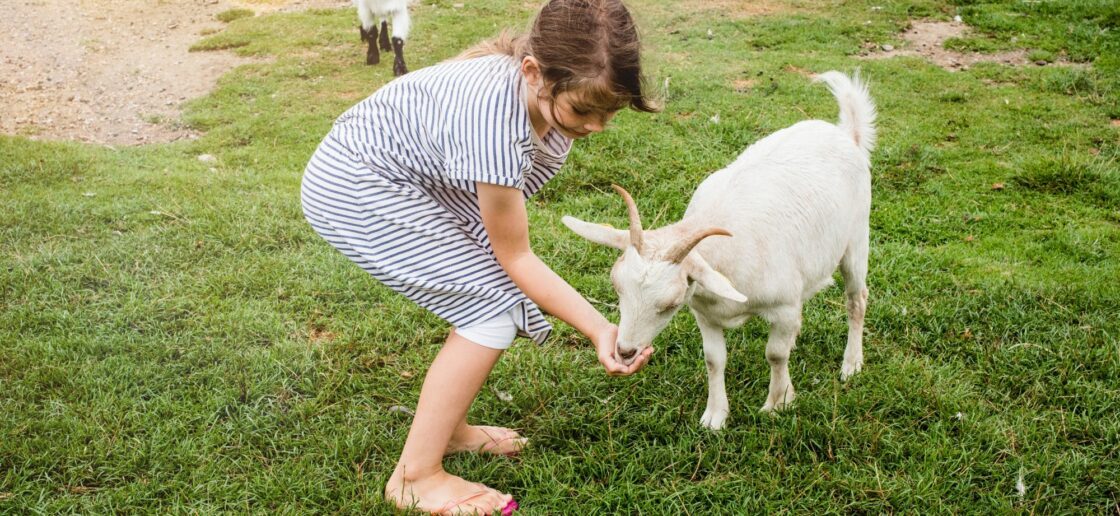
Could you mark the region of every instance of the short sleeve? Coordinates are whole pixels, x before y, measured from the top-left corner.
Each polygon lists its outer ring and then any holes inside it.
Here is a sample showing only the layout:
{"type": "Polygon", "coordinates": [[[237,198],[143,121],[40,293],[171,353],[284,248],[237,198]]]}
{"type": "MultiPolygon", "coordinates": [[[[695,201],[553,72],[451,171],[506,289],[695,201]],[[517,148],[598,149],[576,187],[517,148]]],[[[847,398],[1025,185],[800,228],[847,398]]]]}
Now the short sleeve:
{"type": "Polygon", "coordinates": [[[504,73],[498,77],[480,78],[479,82],[463,81],[462,101],[448,107],[445,130],[445,172],[450,179],[474,181],[523,189],[525,177],[532,169],[532,144],[528,131],[529,124],[526,110],[508,74],[504,73]]]}

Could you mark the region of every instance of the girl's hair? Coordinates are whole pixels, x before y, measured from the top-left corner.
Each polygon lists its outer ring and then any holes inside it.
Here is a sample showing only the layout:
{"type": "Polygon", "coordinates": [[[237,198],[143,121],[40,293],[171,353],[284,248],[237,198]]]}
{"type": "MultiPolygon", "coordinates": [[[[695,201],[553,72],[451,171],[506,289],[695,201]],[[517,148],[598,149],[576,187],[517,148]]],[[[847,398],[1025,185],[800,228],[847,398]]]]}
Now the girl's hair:
{"type": "Polygon", "coordinates": [[[661,107],[643,92],[644,83],[640,63],[640,47],[637,29],[629,12],[620,0],[550,0],[539,12],[528,34],[512,34],[505,30],[496,38],[479,44],[460,54],[457,60],[496,54],[507,54],[519,61],[526,56],[533,56],[539,63],[545,83],[553,100],[564,91],[577,93],[573,106],[587,111],[612,112],[628,106],[638,111],[657,112],[661,107]]]}

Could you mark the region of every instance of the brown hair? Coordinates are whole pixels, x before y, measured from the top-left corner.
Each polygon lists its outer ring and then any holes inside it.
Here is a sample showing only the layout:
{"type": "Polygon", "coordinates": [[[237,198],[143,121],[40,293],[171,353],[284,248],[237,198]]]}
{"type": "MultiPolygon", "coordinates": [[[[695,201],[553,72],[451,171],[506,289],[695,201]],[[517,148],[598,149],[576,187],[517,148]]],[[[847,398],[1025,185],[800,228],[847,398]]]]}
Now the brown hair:
{"type": "Polygon", "coordinates": [[[578,92],[577,103],[584,109],[605,112],[616,111],[628,106],[638,111],[657,112],[661,107],[643,91],[645,83],[640,64],[640,48],[638,32],[630,13],[620,0],[550,0],[537,15],[528,34],[515,35],[505,30],[496,38],[479,44],[460,54],[456,59],[466,59],[494,54],[506,54],[518,60],[530,55],[537,60],[550,95],[554,99],[562,92],[578,92]]]}

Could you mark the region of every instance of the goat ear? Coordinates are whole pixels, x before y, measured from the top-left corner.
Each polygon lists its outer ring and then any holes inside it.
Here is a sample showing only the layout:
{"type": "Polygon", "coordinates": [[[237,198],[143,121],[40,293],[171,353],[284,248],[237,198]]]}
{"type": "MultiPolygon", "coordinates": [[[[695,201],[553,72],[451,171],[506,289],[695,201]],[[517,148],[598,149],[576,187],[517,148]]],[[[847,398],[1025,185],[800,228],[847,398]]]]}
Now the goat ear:
{"type": "Polygon", "coordinates": [[[689,277],[694,280],[707,290],[727,299],[738,302],[747,302],[747,297],[736,289],[727,278],[717,271],[712,268],[701,258],[697,256],[689,255],[685,262],[686,269],[689,277]]]}
{"type": "Polygon", "coordinates": [[[624,250],[630,243],[629,232],[607,226],[585,222],[570,216],[563,216],[562,223],[577,234],[590,241],[617,249],[624,250]]]}

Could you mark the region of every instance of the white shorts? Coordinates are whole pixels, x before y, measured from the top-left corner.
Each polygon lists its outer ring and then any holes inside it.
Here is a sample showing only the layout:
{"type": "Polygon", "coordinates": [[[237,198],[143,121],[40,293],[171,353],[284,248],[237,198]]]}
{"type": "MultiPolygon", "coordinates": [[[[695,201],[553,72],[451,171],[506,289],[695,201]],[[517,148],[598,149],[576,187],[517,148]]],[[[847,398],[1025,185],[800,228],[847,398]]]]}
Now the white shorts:
{"type": "Polygon", "coordinates": [[[456,328],[455,333],[464,338],[482,346],[494,349],[503,350],[508,349],[517,335],[517,330],[511,310],[503,313],[491,319],[467,328],[456,328]]]}

